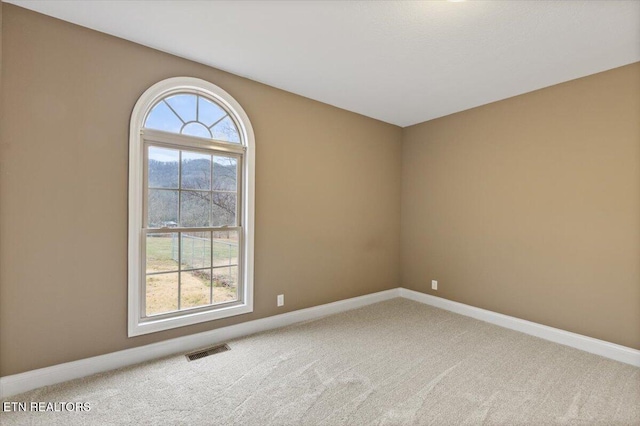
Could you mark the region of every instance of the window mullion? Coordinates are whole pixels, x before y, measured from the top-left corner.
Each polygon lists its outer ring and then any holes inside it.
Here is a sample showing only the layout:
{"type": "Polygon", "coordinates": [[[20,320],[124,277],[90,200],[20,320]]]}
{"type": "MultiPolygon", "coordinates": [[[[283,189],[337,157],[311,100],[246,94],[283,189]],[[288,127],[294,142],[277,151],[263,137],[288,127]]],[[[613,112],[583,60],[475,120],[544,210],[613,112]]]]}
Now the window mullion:
{"type": "MultiPolygon", "coordinates": [[[[178,232],[178,310],[182,309],[181,308],[181,292],[182,270],[182,232],[178,232]]],[[[178,224],[182,226],[182,200],[182,150],[179,150],[179,162],[178,169],[179,173],[178,192],[178,224]]]]}
{"type": "Polygon", "coordinates": [[[236,226],[221,226],[219,227],[185,227],[163,228],[143,228],[142,231],[146,234],[160,234],[167,233],[190,232],[200,232],[233,231],[237,231],[242,227],[236,226]]]}
{"type": "Polygon", "coordinates": [[[182,212],[181,206],[182,206],[181,202],[182,194],[182,150],[179,150],[179,159],[178,170],[179,174],[178,191],[178,210],[177,221],[179,226],[183,225],[182,224],[182,220],[181,216],[182,212]]]}
{"type": "Polygon", "coordinates": [[[209,130],[213,128],[214,126],[218,124],[223,120],[229,116],[230,115],[226,114],[225,115],[216,121],[210,126],[208,126],[208,128],[209,130]]]}
{"type": "Polygon", "coordinates": [[[178,231],[178,303],[177,307],[178,311],[181,309],[181,289],[182,267],[182,233],[178,231]]]}
{"type": "MultiPolygon", "coordinates": [[[[212,154],[211,159],[211,180],[209,183],[209,225],[213,227],[213,183],[215,168],[215,164],[214,157],[212,154]]],[[[211,234],[211,238],[213,238],[213,234],[211,234]]]]}
{"type": "MultiPolygon", "coordinates": [[[[209,223],[213,227],[213,197],[215,165],[214,159],[214,155],[212,153],[211,157],[210,176],[210,192],[209,223]]],[[[213,295],[213,252],[214,248],[213,243],[213,231],[209,232],[210,238],[210,267],[211,265],[210,274],[210,303],[212,306],[214,302],[213,295]]]]}
{"type": "Polygon", "coordinates": [[[183,125],[187,123],[182,119],[182,118],[175,110],[166,100],[167,99],[163,99],[162,101],[174,114],[183,124],[183,125]]]}
{"type": "Polygon", "coordinates": [[[167,146],[175,149],[178,146],[205,152],[212,150],[227,154],[231,153],[236,154],[241,154],[247,151],[245,147],[239,144],[211,139],[202,138],[195,136],[185,136],[181,134],[164,132],[165,131],[144,128],[142,131],[145,140],[154,144],[167,146]]]}
{"type": "Polygon", "coordinates": [[[214,302],[213,297],[213,231],[209,232],[210,238],[210,266],[211,264],[210,273],[210,302],[211,306],[214,302]]]}
{"type": "Polygon", "coordinates": [[[242,204],[242,189],[243,185],[242,178],[242,172],[244,165],[244,158],[241,156],[237,158],[236,173],[236,220],[235,222],[236,226],[242,226],[241,220],[242,204]]]}

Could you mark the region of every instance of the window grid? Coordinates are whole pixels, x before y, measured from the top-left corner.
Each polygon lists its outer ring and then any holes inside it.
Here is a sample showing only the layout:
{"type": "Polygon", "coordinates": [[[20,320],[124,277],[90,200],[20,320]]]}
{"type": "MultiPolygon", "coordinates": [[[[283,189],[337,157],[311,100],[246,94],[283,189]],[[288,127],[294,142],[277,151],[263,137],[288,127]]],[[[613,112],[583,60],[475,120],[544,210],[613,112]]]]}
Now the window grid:
{"type": "MultiPolygon", "coordinates": [[[[235,302],[241,299],[241,286],[240,227],[239,219],[241,210],[239,203],[241,159],[241,155],[225,152],[220,152],[213,149],[199,149],[195,150],[190,147],[184,147],[161,144],[145,141],[145,189],[147,201],[143,209],[145,228],[148,236],[159,231],[165,234],[175,234],[178,246],[177,254],[178,258],[177,269],[154,272],[148,272],[145,265],[145,277],[142,281],[145,287],[143,293],[145,295],[141,312],[144,317],[155,317],[175,314],[182,311],[210,307],[218,304],[214,299],[214,271],[227,269],[229,277],[235,277],[235,299],[230,302],[235,302]],[[177,309],[158,313],[149,313],[147,307],[147,277],[177,274],[178,281],[177,298],[177,309]],[[149,182],[149,151],[152,148],[172,149],[178,151],[178,181],[177,188],[172,187],[152,186],[149,182]],[[178,192],[177,218],[178,228],[156,227],[149,223],[149,190],[159,191],[178,192]],[[209,190],[189,189],[184,189],[183,156],[184,152],[206,153],[209,158],[209,190]],[[210,248],[210,266],[199,268],[184,268],[183,249],[184,240],[183,235],[190,232],[205,232],[209,234],[210,248]],[[183,273],[206,270],[210,272],[209,283],[209,299],[207,304],[184,308],[183,303],[183,273]],[[183,192],[209,194],[209,222],[207,226],[191,227],[185,227],[183,223],[183,192]],[[214,240],[213,233],[217,231],[235,232],[237,240],[236,261],[232,263],[231,250],[231,244],[229,247],[228,264],[214,266],[214,240]],[[234,211],[233,221],[222,226],[213,226],[214,214],[214,194],[235,194],[234,211]],[[214,185],[216,166],[215,158],[226,158],[234,161],[235,173],[234,178],[236,190],[216,190],[214,185]],[[231,269],[235,268],[234,275],[231,269]]],[[[148,261],[146,250],[143,257],[146,265],[148,261]]],[[[230,301],[222,301],[221,304],[230,301]]]]}
{"type": "MultiPolygon", "coordinates": [[[[210,150],[209,154],[211,158],[209,185],[210,189],[206,190],[190,188],[183,188],[182,180],[183,176],[182,168],[183,164],[182,156],[185,151],[192,152],[191,149],[173,148],[179,152],[178,163],[178,184],[176,187],[154,186],[148,183],[148,176],[145,177],[147,194],[145,199],[149,199],[148,191],[178,192],[178,201],[177,222],[179,227],[184,227],[182,217],[182,205],[183,193],[201,193],[210,195],[209,207],[209,223],[208,227],[216,227],[213,225],[213,219],[216,194],[227,194],[235,196],[233,222],[227,223],[219,226],[239,226],[241,209],[239,204],[241,180],[240,172],[242,165],[240,156],[225,152],[217,152],[210,150]],[[215,169],[216,162],[213,158],[223,158],[236,161],[233,165],[235,169],[234,181],[236,190],[214,189],[215,169]]],[[[147,143],[145,151],[146,164],[145,165],[145,173],[148,174],[149,163],[148,152],[150,147],[153,147],[166,149],[166,146],[153,143],[147,143]]],[[[143,220],[146,228],[154,228],[160,229],[160,226],[153,226],[148,221],[148,213],[149,209],[148,204],[146,205],[143,220]]]]}
{"type": "MultiPolygon", "coordinates": [[[[236,253],[236,262],[232,261],[233,257],[232,252],[232,243],[226,242],[216,241],[213,235],[214,231],[210,231],[207,240],[211,242],[209,253],[209,266],[203,267],[185,267],[186,263],[183,258],[184,246],[184,234],[189,233],[188,231],[180,231],[168,232],[162,228],[163,234],[175,234],[171,238],[177,242],[178,246],[176,252],[178,256],[178,261],[175,269],[152,272],[145,271],[146,277],[153,276],[171,275],[178,274],[178,308],[174,311],[169,311],[165,313],[175,312],[190,308],[183,308],[182,303],[182,277],[183,273],[202,271],[209,271],[209,299],[207,305],[200,305],[201,307],[214,305],[218,303],[214,299],[213,286],[214,288],[214,272],[227,269],[229,276],[233,276],[231,267],[239,269],[240,265],[238,261],[238,253],[236,253]],[[226,258],[227,264],[215,264],[214,259],[214,255],[215,251],[213,247],[214,243],[227,245],[228,250],[226,258]]],[[[154,316],[159,314],[151,314],[147,313],[147,316],[154,316]]],[[[237,232],[236,230],[225,232],[237,232]]],[[[152,233],[147,235],[154,235],[152,233]]]]}
{"type": "MultiPolygon", "coordinates": [[[[240,143],[238,126],[234,118],[223,108],[204,97],[198,94],[183,92],[169,95],[157,102],[150,111],[145,121],[148,123],[151,117],[155,114],[161,114],[157,108],[160,105],[166,106],[172,115],[180,121],[181,125],[179,129],[169,130],[173,133],[185,134],[185,128],[191,124],[197,124],[203,127],[207,131],[209,139],[214,139],[214,133],[213,129],[227,119],[230,121],[229,133],[223,131],[224,136],[221,140],[230,143],[240,143]],[[167,99],[174,97],[186,97],[192,96],[195,102],[195,119],[184,118],[182,113],[175,108],[167,99]],[[212,124],[208,125],[200,118],[200,107],[201,101],[210,103],[220,110],[223,114],[218,118],[213,120],[212,124]]],[[[149,128],[157,128],[154,119],[153,122],[149,128]]]]}

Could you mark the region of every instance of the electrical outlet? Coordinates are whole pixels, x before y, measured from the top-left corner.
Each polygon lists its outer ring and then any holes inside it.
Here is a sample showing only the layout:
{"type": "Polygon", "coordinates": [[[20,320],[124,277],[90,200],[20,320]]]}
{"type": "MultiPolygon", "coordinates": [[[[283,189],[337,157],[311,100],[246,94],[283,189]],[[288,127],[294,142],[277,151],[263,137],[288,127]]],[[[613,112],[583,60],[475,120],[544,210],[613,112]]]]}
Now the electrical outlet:
{"type": "Polygon", "coordinates": [[[437,290],[438,288],[438,281],[436,280],[432,280],[431,282],[431,286],[432,290],[437,290]]]}
{"type": "Polygon", "coordinates": [[[282,294],[277,296],[277,306],[280,307],[284,305],[284,294],[282,294]]]}

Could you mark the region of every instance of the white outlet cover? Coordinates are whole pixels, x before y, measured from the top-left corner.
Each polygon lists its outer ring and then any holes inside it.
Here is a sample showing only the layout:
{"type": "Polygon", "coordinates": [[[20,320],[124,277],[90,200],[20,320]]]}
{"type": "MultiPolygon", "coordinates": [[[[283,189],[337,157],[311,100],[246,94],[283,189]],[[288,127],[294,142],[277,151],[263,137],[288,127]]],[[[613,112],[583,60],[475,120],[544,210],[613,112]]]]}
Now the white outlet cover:
{"type": "Polygon", "coordinates": [[[432,290],[437,290],[438,288],[438,281],[436,280],[432,280],[431,283],[432,290]]]}
{"type": "Polygon", "coordinates": [[[279,307],[284,305],[284,295],[282,294],[277,296],[277,306],[279,307]]]}

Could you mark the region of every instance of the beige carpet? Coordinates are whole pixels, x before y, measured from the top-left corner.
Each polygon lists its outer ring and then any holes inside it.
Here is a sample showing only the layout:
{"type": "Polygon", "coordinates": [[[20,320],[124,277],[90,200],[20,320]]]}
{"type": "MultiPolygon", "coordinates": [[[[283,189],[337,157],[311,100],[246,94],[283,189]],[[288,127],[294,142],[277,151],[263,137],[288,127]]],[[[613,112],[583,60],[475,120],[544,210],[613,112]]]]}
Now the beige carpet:
{"type": "Polygon", "coordinates": [[[0,413],[0,423],[4,426],[19,424],[73,425],[146,424],[223,425],[426,425],[483,424],[488,425],[603,424],[640,425],[640,369],[404,299],[395,299],[353,311],[229,342],[232,350],[189,363],[182,355],[33,391],[9,399],[13,401],[67,401],[90,402],[92,409],[87,413],[0,413]]]}

